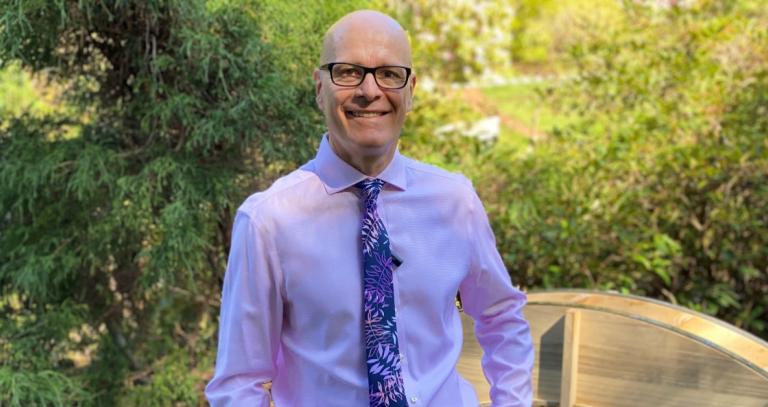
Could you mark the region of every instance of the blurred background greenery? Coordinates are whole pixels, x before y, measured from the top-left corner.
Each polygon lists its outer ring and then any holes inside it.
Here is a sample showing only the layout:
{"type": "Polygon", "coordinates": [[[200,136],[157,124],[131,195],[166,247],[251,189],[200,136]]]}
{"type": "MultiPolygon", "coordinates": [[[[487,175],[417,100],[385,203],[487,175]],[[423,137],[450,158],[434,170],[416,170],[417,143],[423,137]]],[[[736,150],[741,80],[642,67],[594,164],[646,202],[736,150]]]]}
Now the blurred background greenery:
{"type": "Polygon", "coordinates": [[[504,260],[514,281],[527,289],[573,287],[615,290],[667,300],[720,318],[763,338],[768,337],[768,12],[764,0],[576,0],[400,1],[152,0],[142,1],[2,0],[0,8],[0,405],[205,405],[201,390],[211,375],[215,355],[218,306],[233,214],[242,199],[313,156],[323,127],[310,80],[323,32],[337,17],[357,8],[375,8],[394,15],[407,27],[415,52],[416,108],[406,126],[400,148],[409,155],[469,175],[486,204],[504,260]]]}

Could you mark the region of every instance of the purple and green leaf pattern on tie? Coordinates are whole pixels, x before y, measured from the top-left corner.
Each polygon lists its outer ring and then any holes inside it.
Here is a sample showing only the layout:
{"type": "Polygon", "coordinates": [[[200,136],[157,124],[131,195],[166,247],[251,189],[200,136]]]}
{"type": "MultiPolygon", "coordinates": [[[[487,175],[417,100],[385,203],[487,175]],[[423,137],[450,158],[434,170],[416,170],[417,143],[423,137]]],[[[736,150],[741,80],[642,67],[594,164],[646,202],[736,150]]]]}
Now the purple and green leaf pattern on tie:
{"type": "Polygon", "coordinates": [[[371,407],[407,407],[401,370],[399,351],[396,332],[396,320],[392,274],[394,266],[387,233],[377,211],[377,198],[385,182],[379,179],[367,179],[356,184],[363,192],[365,213],[363,217],[361,230],[363,255],[364,331],[365,348],[369,387],[369,402],[371,407]]]}

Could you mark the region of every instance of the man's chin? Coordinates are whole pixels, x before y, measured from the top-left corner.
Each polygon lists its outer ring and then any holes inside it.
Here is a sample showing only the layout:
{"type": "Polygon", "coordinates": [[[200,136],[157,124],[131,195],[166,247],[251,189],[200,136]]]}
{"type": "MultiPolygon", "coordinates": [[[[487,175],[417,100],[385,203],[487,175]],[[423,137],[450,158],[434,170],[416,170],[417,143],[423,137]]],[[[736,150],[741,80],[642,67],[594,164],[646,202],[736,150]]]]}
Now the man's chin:
{"type": "Polygon", "coordinates": [[[331,147],[338,153],[351,156],[368,157],[382,156],[389,155],[396,146],[399,136],[378,132],[356,132],[354,133],[348,132],[341,136],[335,136],[331,133],[329,136],[331,147]]]}
{"type": "Polygon", "coordinates": [[[359,143],[357,146],[361,153],[367,156],[382,155],[386,154],[397,145],[397,139],[388,138],[386,139],[381,139],[376,141],[372,141],[367,143],[359,143]]]}
{"type": "Polygon", "coordinates": [[[385,148],[395,142],[396,144],[398,136],[384,131],[379,130],[363,129],[365,130],[352,131],[348,132],[348,137],[346,138],[359,148],[364,149],[370,149],[385,148]]]}

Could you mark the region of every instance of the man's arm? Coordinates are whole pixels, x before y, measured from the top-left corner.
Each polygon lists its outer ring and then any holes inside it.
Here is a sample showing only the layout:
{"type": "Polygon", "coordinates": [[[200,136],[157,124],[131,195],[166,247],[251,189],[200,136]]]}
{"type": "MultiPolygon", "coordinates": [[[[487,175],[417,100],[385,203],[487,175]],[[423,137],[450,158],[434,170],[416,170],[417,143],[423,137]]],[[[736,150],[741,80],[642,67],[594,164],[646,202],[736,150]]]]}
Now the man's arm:
{"type": "Polygon", "coordinates": [[[279,270],[269,236],[244,212],[238,211],[234,223],[231,248],[224,280],[219,328],[219,339],[215,373],[205,390],[206,397],[212,406],[244,406],[269,407],[270,397],[263,384],[272,380],[275,374],[277,357],[279,348],[283,309],[280,290],[281,284],[279,270]]]}
{"type": "Polygon", "coordinates": [[[525,294],[512,286],[509,275],[496,248],[494,236],[481,202],[475,193],[470,218],[470,241],[475,245],[471,271],[460,286],[461,297],[464,311],[475,320],[475,332],[479,343],[483,349],[482,367],[491,386],[490,395],[493,407],[530,407],[532,402],[531,373],[534,358],[529,326],[522,313],[526,300],[525,294]]]}

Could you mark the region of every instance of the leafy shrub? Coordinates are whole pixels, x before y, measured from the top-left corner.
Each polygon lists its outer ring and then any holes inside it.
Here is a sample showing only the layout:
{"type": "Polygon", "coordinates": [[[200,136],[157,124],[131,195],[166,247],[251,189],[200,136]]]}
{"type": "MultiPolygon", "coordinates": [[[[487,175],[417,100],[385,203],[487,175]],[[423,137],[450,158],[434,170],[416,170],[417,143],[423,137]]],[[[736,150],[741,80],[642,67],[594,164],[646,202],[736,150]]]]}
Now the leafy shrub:
{"type": "Polygon", "coordinates": [[[588,287],[618,290],[665,299],[714,315],[768,338],[768,231],[765,214],[768,210],[768,114],[768,48],[766,40],[768,16],[751,2],[700,1],[686,7],[654,8],[625,1],[622,23],[607,31],[575,34],[584,40],[569,47],[569,63],[576,71],[576,79],[550,89],[543,97],[570,117],[580,117],[567,126],[549,128],[550,137],[510,160],[508,156],[494,156],[493,173],[481,181],[506,263],[520,281],[531,287],[588,287]]]}

